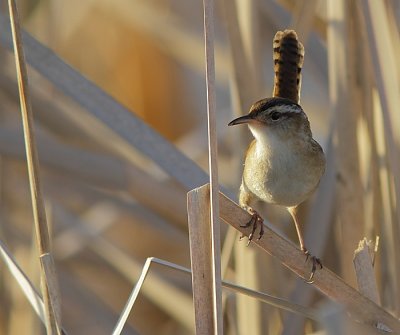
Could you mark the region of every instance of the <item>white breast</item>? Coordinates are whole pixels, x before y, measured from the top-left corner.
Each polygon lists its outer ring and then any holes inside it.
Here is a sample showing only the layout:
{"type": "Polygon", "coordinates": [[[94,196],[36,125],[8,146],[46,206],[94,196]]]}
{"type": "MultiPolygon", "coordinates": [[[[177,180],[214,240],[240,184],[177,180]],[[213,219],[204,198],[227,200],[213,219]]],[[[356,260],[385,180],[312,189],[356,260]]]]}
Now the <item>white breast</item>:
{"type": "Polygon", "coordinates": [[[296,206],[305,200],[316,187],[319,181],[321,174],[314,171],[313,160],[306,159],[307,153],[293,141],[283,141],[275,136],[272,132],[269,134],[253,126],[250,127],[256,139],[256,143],[246,157],[244,172],[244,182],[249,190],[262,200],[271,203],[282,205],[287,207],[296,206]]]}

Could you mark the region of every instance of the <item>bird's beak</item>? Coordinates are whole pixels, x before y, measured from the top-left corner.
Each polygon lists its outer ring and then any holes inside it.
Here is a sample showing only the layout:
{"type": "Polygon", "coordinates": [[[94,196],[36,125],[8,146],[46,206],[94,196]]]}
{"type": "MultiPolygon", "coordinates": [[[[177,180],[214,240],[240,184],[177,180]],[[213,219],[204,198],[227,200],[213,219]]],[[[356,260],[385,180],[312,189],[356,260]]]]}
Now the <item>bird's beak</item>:
{"type": "Polygon", "coordinates": [[[231,121],[228,125],[229,126],[241,124],[245,123],[249,123],[255,120],[254,119],[252,116],[248,115],[244,115],[231,121]]]}

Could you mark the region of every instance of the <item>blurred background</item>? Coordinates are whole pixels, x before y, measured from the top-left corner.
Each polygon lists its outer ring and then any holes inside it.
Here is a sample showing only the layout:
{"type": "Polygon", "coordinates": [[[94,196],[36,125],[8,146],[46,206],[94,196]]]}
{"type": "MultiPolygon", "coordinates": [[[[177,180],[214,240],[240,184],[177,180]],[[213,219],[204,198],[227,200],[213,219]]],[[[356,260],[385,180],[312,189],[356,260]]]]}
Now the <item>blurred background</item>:
{"type": "MultiPolygon", "coordinates": [[[[25,49],[30,66],[28,70],[43,188],[62,298],[63,327],[71,334],[110,334],[147,257],[154,256],[188,267],[190,263],[186,207],[186,193],[203,182],[208,163],[202,0],[18,0],[23,29],[38,41],[25,49]],[[119,106],[109,110],[106,118],[97,118],[95,111],[101,108],[101,100],[92,99],[80,78],[73,81],[44,55],[30,58],[40,43],[117,101],[119,106]],[[128,141],[119,132],[127,119],[136,119],[139,128],[125,129],[134,140],[128,141]],[[159,149],[158,141],[169,142],[186,157],[159,149]],[[175,167],[164,163],[163,154],[176,162],[176,174],[171,173],[175,167]],[[154,139],[142,122],[163,136],[154,139]],[[121,107],[130,111],[120,118],[121,107]],[[188,158],[197,165],[186,164],[188,158]]],[[[251,138],[247,128],[227,128],[228,121],[247,112],[253,102],[272,94],[273,82],[272,40],[278,30],[295,29],[305,48],[301,103],[309,118],[314,136],[323,147],[328,159],[328,169],[315,196],[301,210],[308,249],[351,285],[357,287],[352,260],[358,241],[364,238],[380,242],[375,258],[375,269],[382,306],[398,316],[400,311],[399,174],[400,116],[399,112],[400,2],[396,0],[381,1],[287,0],[217,0],[215,4],[215,45],[219,181],[235,202],[241,179],[242,157],[251,138]]],[[[0,238],[8,247],[28,277],[39,288],[39,268],[23,140],[18,92],[13,54],[7,41],[8,10],[6,1],[1,1],[0,88],[0,238]]],[[[195,334],[190,277],[154,265],[134,307],[123,334],[195,334]]],[[[269,293],[323,311],[330,304],[317,291],[296,277],[272,257],[243,242],[221,222],[226,279],[247,287],[269,293]]],[[[325,328],[306,319],[227,291],[224,300],[225,334],[325,334],[325,328]]],[[[0,334],[44,334],[45,330],[4,264],[0,262],[0,334]]],[[[272,206],[259,207],[262,215],[282,234],[297,242],[294,225],[284,209],[272,206]]]]}

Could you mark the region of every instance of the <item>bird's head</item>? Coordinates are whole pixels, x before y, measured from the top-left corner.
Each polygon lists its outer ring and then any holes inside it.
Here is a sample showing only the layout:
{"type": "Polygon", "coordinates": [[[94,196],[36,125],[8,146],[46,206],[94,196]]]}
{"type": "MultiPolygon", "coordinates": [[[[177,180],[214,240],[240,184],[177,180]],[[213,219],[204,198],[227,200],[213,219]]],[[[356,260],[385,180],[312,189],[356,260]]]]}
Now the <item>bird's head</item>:
{"type": "Polygon", "coordinates": [[[256,139],[262,140],[265,138],[274,137],[285,138],[298,135],[309,135],[309,123],[306,115],[300,105],[299,105],[291,100],[283,98],[274,97],[263,99],[253,104],[248,114],[232,120],[228,125],[248,124],[249,127],[256,139]]]}

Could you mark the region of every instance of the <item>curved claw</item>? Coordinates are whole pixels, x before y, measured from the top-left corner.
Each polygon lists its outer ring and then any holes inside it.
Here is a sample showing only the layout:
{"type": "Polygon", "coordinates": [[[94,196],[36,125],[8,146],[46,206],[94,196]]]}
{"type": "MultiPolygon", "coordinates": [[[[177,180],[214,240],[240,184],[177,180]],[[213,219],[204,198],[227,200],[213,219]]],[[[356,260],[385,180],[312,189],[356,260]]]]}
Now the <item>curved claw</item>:
{"type": "MultiPolygon", "coordinates": [[[[248,238],[248,241],[247,246],[250,244],[254,236],[254,234],[257,228],[258,224],[260,224],[260,231],[259,235],[258,240],[261,239],[264,233],[264,229],[263,220],[261,216],[254,210],[253,209],[249,209],[248,211],[252,216],[250,220],[244,225],[240,225],[240,227],[245,228],[252,226],[252,230],[248,238]]],[[[240,236],[240,240],[242,240],[245,235],[240,236]]]]}
{"type": "Polygon", "coordinates": [[[311,255],[308,250],[304,250],[306,257],[306,263],[310,257],[311,261],[312,261],[312,267],[311,271],[310,276],[306,282],[307,283],[311,284],[314,282],[313,279],[315,273],[317,269],[317,264],[322,270],[323,266],[322,263],[320,259],[316,257],[311,255]]]}

